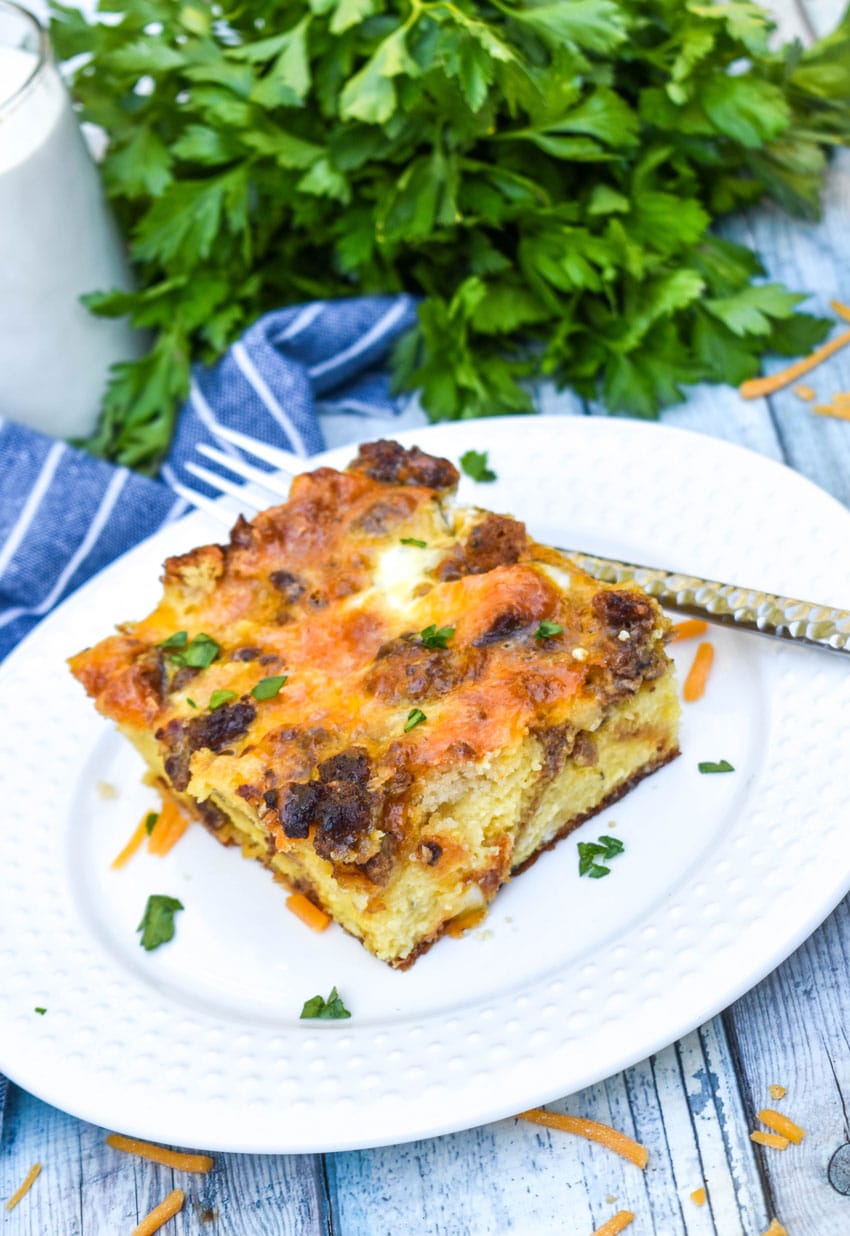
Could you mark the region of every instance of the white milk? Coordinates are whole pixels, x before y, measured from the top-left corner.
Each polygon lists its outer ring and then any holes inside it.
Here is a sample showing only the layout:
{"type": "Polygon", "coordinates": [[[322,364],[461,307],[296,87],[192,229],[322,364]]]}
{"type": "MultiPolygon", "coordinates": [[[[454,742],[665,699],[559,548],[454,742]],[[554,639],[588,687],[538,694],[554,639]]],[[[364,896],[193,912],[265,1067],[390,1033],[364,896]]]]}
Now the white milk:
{"type": "Polygon", "coordinates": [[[38,66],[36,53],[0,45],[0,415],[60,437],[82,436],[94,429],[110,364],[138,356],[142,340],[123,321],[95,318],[78,301],[83,292],[131,287],[129,271],[117,231],[106,207],[96,167],[91,160],[58,73],[51,63],[44,64],[18,98],[11,98],[38,66]]]}

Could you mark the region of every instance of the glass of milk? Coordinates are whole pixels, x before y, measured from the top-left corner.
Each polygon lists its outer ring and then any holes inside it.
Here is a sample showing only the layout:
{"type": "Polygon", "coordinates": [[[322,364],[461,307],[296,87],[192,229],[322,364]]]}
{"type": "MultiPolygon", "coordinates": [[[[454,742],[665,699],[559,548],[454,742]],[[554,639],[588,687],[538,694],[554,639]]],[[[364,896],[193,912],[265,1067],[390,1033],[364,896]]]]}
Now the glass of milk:
{"type": "Polygon", "coordinates": [[[130,273],[117,230],[107,208],[98,172],[85,144],[52,56],[46,32],[33,15],[8,0],[0,0],[0,415],[58,437],[85,436],[94,429],[111,364],[139,356],[144,341],[121,320],[95,318],[78,301],[83,292],[131,287],[130,273]]]}

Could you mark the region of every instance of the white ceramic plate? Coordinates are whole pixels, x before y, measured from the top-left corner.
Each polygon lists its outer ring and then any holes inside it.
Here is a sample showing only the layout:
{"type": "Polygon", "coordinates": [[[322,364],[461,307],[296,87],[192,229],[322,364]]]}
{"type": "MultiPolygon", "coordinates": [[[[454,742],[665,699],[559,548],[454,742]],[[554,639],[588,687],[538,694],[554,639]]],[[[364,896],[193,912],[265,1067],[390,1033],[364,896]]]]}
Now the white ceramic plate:
{"type": "MultiPolygon", "coordinates": [[[[407,973],[390,971],[335,926],[317,937],[293,918],[268,874],[194,827],[164,860],[141,853],[119,873],[108,865],[152,800],[136,755],[95,712],[63,665],[65,657],[153,605],[163,557],[222,534],[208,518],[197,513],[135,549],[74,595],[14,652],[0,674],[5,720],[0,770],[4,809],[0,829],[0,1069],[40,1097],[95,1123],[174,1144],[243,1151],[296,1152],[368,1147],[470,1127],[580,1089],[648,1055],[718,1012],[773,968],[818,925],[848,889],[845,720],[850,713],[850,659],[717,631],[715,665],[705,699],[684,709],[681,758],[582,828],[500,893],[485,924],[462,939],[442,941],[407,973]],[[136,928],[149,892],[176,895],[184,904],[173,943],[148,955],[139,947],[136,928]],[[603,881],[578,878],[576,842],[615,831],[627,847],[603,881]],[[298,1016],[305,999],[335,985],[353,1014],[347,1022],[303,1022],[298,1016]],[[723,758],[735,765],[732,775],[700,775],[696,763],[723,758]]],[[[461,497],[522,516],[538,538],[850,607],[850,513],[796,473],[721,441],[652,425],[603,419],[535,417],[438,427],[402,436],[450,458],[486,445],[499,480],[488,486],[462,482],[461,497]]],[[[347,447],[326,457],[341,465],[354,453],[347,447]]],[[[694,645],[681,644],[675,658],[687,665],[694,645]]]]}

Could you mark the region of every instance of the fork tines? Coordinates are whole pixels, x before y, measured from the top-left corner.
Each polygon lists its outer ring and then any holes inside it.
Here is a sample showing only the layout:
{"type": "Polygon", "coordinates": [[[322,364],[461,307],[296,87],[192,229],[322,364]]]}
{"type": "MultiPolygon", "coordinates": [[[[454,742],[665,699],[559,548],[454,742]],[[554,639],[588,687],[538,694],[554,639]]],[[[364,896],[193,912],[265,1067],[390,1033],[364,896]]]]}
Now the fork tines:
{"type": "MultiPolygon", "coordinates": [[[[257,511],[269,504],[266,493],[278,499],[288,497],[292,476],[302,468],[304,461],[292,453],[259,441],[238,431],[218,426],[215,432],[218,436],[270,465],[275,470],[267,471],[205,443],[197,444],[198,453],[241,479],[239,483],[195,462],[188,462],[185,469],[218,492],[234,498],[242,509],[257,511]],[[261,489],[265,493],[258,494],[256,489],[261,489]]],[[[213,499],[181,483],[174,483],[173,488],[181,497],[214,517],[217,521],[228,524],[232,521],[232,511],[218,499],[213,499]]]]}

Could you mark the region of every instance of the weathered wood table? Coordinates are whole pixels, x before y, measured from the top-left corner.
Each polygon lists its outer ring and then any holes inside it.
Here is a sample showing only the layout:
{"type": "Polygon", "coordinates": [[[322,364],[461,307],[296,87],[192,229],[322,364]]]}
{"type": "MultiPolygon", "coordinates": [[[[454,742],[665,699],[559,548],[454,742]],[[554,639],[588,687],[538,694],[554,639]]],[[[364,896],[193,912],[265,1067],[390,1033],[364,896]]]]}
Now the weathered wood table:
{"type": "MultiPolygon", "coordinates": [[[[291,1157],[220,1155],[210,1176],[179,1179],[187,1193],[186,1207],[165,1230],[178,1233],[368,1236],[437,1233],[447,1236],[509,1232],[585,1236],[620,1207],[636,1211],[633,1236],[758,1236],[777,1215],[792,1236],[843,1236],[850,1231],[850,1039],[850,902],[845,901],[822,927],[779,969],[720,1016],[648,1060],[570,1099],[569,1109],[625,1128],[650,1147],[650,1165],[644,1174],[592,1144],[512,1120],[437,1139],[377,1150],[291,1157]],[[790,1155],[759,1149],[748,1140],[755,1111],[766,1105],[771,1082],[788,1086],[790,1111],[809,1132],[790,1155]],[[699,1208],[688,1195],[705,1182],[709,1201],[699,1208]]],[[[0,1202],[9,1197],[37,1159],[45,1168],[32,1192],[0,1224],[7,1236],[76,1236],[128,1232],[177,1182],[170,1170],[109,1151],[98,1130],[11,1087],[0,1147],[0,1202]]],[[[850,423],[813,415],[790,390],[761,402],[745,403],[730,389],[697,390],[687,404],[665,415],[666,422],[733,441],[791,465],[850,507],[850,423]]],[[[770,273],[796,288],[812,289],[815,310],[827,313],[829,298],[850,299],[850,155],[841,156],[830,173],[824,220],[803,226],[767,209],[735,222],[728,231],[755,244],[770,273]]],[[[784,32],[804,36],[833,27],[842,6],[829,0],[780,7],[784,32]]],[[[835,357],[821,376],[830,393],[850,390],[850,354],[835,357]]],[[[546,410],[589,415],[594,410],[542,393],[546,410]]],[[[850,840],[845,851],[828,860],[850,865],[850,840]]]]}

